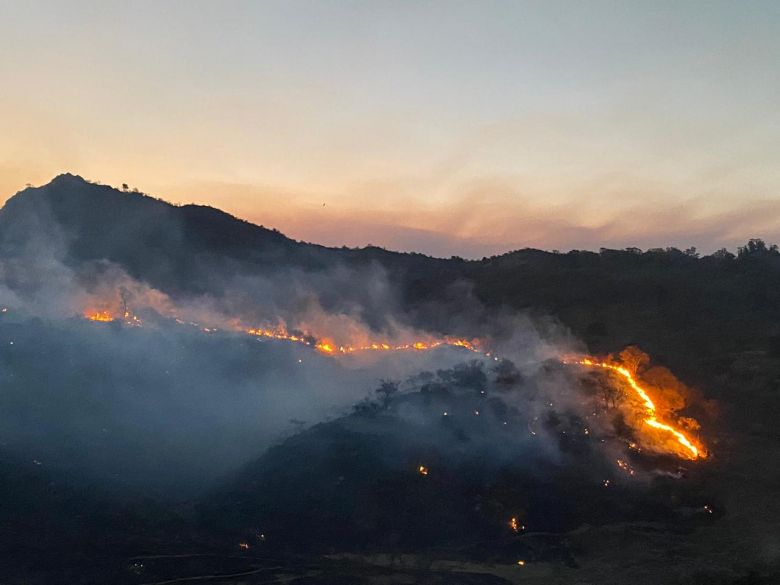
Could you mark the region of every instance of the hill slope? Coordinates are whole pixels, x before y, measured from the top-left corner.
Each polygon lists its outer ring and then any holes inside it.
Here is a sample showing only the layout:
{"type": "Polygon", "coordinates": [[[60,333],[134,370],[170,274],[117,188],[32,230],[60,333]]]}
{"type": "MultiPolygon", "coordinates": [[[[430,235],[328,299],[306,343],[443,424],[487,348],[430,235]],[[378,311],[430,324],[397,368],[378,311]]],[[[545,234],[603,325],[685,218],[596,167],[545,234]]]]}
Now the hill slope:
{"type": "Polygon", "coordinates": [[[477,261],[431,258],[423,255],[391,252],[379,248],[337,249],[294,241],[274,230],[251,224],[213,208],[195,205],[178,207],[152,197],[91,183],[77,176],[64,173],[43,187],[26,189],[13,196],[0,211],[0,252],[5,260],[39,255],[42,249],[54,250],[56,257],[87,279],[94,278],[96,263],[108,261],[119,266],[133,278],[176,298],[210,294],[218,297],[254,277],[287,277],[290,273],[308,275],[300,286],[316,287],[319,304],[336,313],[348,307],[361,307],[361,318],[373,325],[377,313],[392,311],[413,326],[450,333],[455,314],[472,336],[483,334],[487,315],[502,311],[553,315],[596,350],[614,350],[633,341],[683,368],[691,362],[688,356],[676,363],[675,355],[683,348],[696,347],[696,353],[706,358],[749,349],[780,353],[780,279],[780,254],[759,242],[750,242],[737,258],[725,252],[702,258],[676,250],[603,250],[599,253],[580,251],[559,254],[527,249],[477,261]],[[374,278],[379,273],[393,293],[382,299],[375,290],[355,290],[354,282],[374,278]],[[349,273],[339,279],[317,282],[311,275],[341,269],[349,273]]]}

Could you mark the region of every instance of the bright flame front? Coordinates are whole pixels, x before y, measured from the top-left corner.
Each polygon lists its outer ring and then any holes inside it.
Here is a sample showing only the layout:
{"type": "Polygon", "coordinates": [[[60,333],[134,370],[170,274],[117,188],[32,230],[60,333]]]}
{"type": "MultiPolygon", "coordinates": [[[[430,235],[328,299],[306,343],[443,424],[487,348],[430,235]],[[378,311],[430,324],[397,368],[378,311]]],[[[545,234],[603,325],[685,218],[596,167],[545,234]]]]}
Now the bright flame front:
{"type": "MultiPolygon", "coordinates": [[[[678,446],[673,450],[682,457],[693,460],[706,457],[706,452],[691,439],[671,423],[660,420],[656,405],[649,395],[645,388],[640,385],[635,375],[625,366],[595,359],[590,357],[582,357],[572,362],[587,367],[603,369],[614,373],[623,378],[642,402],[645,412],[643,419],[645,424],[670,438],[678,446]]],[[[563,363],[572,363],[568,359],[563,363]]]]}

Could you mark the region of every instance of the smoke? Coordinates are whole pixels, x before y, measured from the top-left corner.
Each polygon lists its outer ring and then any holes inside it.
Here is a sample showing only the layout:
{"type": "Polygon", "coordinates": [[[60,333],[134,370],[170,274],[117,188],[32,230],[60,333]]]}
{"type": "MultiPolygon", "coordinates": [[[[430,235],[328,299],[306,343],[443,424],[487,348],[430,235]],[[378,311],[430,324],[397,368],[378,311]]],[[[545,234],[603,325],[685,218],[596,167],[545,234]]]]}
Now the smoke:
{"type": "MultiPolygon", "coordinates": [[[[404,343],[433,336],[412,326],[385,269],[376,263],[355,268],[339,263],[318,271],[276,264],[266,271],[234,270],[203,292],[176,285],[164,290],[129,275],[127,266],[98,256],[85,258],[73,251],[79,236],[62,223],[46,198],[27,197],[27,208],[2,225],[3,258],[0,262],[0,305],[5,306],[0,333],[0,373],[5,385],[0,401],[0,441],[4,448],[73,481],[91,483],[127,491],[183,498],[201,493],[287,435],[342,414],[370,394],[379,379],[402,379],[419,370],[449,367],[463,359],[465,350],[442,348],[432,352],[391,355],[356,355],[340,360],[325,357],[308,346],[247,336],[245,328],[265,325],[329,337],[339,343],[363,344],[376,339],[404,343]],[[101,324],[83,319],[84,314],[108,314],[118,320],[101,324]]],[[[214,275],[226,274],[217,260],[199,260],[201,270],[214,275]]],[[[147,253],[148,263],[166,262],[147,253]]]]}
{"type": "MultiPolygon", "coordinates": [[[[575,372],[557,360],[519,365],[508,360],[482,357],[431,371],[420,371],[397,384],[385,381],[377,386],[375,395],[357,404],[351,413],[296,434],[263,454],[201,506],[206,525],[265,548],[264,533],[279,547],[294,546],[296,551],[347,548],[418,551],[428,545],[466,551],[476,542],[489,543],[490,554],[517,558],[516,544],[526,557],[533,537],[566,532],[580,525],[618,521],[674,519],[680,506],[689,514],[710,514],[700,493],[691,491],[672,460],[655,460],[630,452],[628,430],[619,428],[596,392],[589,392],[575,372]],[[528,541],[510,538],[528,529],[528,541]]],[[[554,553],[534,550],[534,556],[554,553]]]]}
{"type": "MultiPolygon", "coordinates": [[[[184,498],[204,491],[259,456],[283,438],[324,421],[337,419],[372,396],[379,380],[404,380],[402,391],[417,394],[425,388],[470,388],[478,401],[489,395],[488,409],[473,416],[492,419],[497,433],[461,429],[469,441],[452,441],[452,434],[425,433],[438,428],[447,403],[437,398],[419,411],[413,402],[404,405],[397,414],[418,429],[408,440],[429,436],[440,451],[498,463],[525,457],[553,462],[565,457],[568,433],[607,435],[607,423],[600,418],[589,421],[593,401],[582,395],[577,381],[557,364],[559,356],[581,350],[580,343],[554,320],[484,308],[465,281],[457,280],[419,301],[397,282],[400,273],[374,261],[350,262],[330,256],[315,265],[295,251],[263,252],[262,258],[245,260],[206,250],[175,222],[166,233],[166,242],[193,246],[183,266],[169,260],[188,249],[160,250],[148,242],[140,219],[101,229],[100,241],[116,228],[121,246],[106,255],[89,248],[50,199],[32,195],[13,204],[14,221],[4,221],[0,239],[5,254],[0,262],[0,305],[7,307],[0,330],[0,375],[5,382],[0,402],[0,440],[4,447],[74,479],[129,490],[184,498]],[[425,352],[359,352],[334,359],[313,350],[317,341],[357,347],[377,342],[399,345],[440,340],[443,335],[479,337],[486,355],[448,346],[425,352]],[[307,344],[247,336],[247,328],[268,327],[305,339],[307,344]],[[92,313],[116,317],[112,323],[91,322],[82,317],[92,313]],[[505,436],[511,420],[515,433],[505,436]]],[[[152,199],[156,216],[176,210],[152,199]]]]}
{"type": "MultiPolygon", "coordinates": [[[[379,377],[409,372],[410,364],[383,364],[348,368],[303,346],[228,333],[205,334],[198,329],[180,326],[130,327],[117,323],[93,323],[75,319],[56,321],[25,320],[13,322],[13,314],[4,317],[0,345],[0,368],[4,389],[0,402],[0,439],[4,446],[67,475],[131,490],[148,489],[168,495],[189,496],[211,486],[217,479],[255,457],[276,440],[307,425],[339,415],[366,394],[379,377]]],[[[441,356],[418,356],[413,368],[448,359],[441,356]]]]}

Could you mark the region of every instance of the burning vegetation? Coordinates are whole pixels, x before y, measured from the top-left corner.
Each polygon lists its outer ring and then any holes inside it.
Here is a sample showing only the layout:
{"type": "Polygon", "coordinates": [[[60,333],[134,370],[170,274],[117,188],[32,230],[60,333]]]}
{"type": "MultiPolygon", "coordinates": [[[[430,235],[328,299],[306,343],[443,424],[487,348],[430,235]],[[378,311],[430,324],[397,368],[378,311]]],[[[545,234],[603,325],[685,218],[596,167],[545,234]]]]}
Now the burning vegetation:
{"type": "MultiPolygon", "coordinates": [[[[694,419],[677,416],[676,412],[685,406],[684,396],[677,390],[683,385],[667,370],[663,369],[655,384],[641,377],[648,372],[649,356],[633,346],[616,355],[603,358],[591,356],[572,356],[561,359],[561,364],[578,366],[606,374],[599,380],[604,409],[620,412],[623,422],[632,430],[632,437],[627,442],[628,448],[635,453],[643,451],[694,461],[707,458],[707,452],[701,440],[693,435],[700,427],[694,419]]],[[[259,327],[243,327],[239,319],[231,319],[228,329],[264,339],[283,341],[307,346],[322,354],[335,357],[368,352],[385,352],[428,351],[444,347],[460,348],[497,362],[500,358],[488,350],[486,341],[446,336],[438,338],[427,335],[421,339],[402,342],[365,339],[359,342],[336,341],[332,335],[289,329],[283,324],[259,327]]],[[[116,313],[103,309],[91,309],[84,312],[85,318],[98,322],[118,321],[131,326],[140,326],[143,322],[128,306],[123,294],[121,310],[116,313]]],[[[620,458],[617,466],[631,476],[636,472],[627,461],[620,458]]],[[[206,333],[219,331],[214,327],[204,327],[195,322],[188,323],[206,333]]],[[[588,436],[591,431],[586,425],[582,432],[588,436]]],[[[186,324],[183,320],[174,317],[176,324],[186,324]]],[[[420,473],[424,475],[428,472],[421,466],[420,473]]],[[[473,414],[479,415],[478,408],[473,414]]]]}
{"type": "MultiPolygon", "coordinates": [[[[668,383],[667,388],[654,388],[640,378],[639,370],[649,363],[649,357],[636,347],[629,347],[616,357],[611,356],[604,359],[589,357],[568,358],[563,362],[603,371],[611,376],[607,389],[612,407],[620,409],[626,422],[635,432],[641,446],[648,450],[663,454],[673,454],[683,459],[694,460],[707,458],[707,452],[703,445],[691,432],[699,429],[698,423],[691,418],[677,417],[674,413],[686,404],[675,387],[681,384],[669,372],[665,377],[668,383]],[[664,411],[659,408],[660,398],[652,398],[651,393],[657,396],[666,396],[664,411]]],[[[632,475],[633,471],[624,460],[618,460],[619,467],[632,475]]],[[[635,442],[630,442],[628,446],[634,450],[640,449],[635,442]]]]}
{"type": "MultiPolygon", "coordinates": [[[[289,330],[285,325],[254,327],[242,327],[237,320],[231,320],[230,329],[240,331],[255,337],[291,342],[309,346],[326,355],[342,355],[369,352],[427,351],[442,347],[456,347],[480,354],[479,340],[451,337],[438,339],[430,337],[398,343],[385,340],[369,340],[361,343],[337,342],[329,335],[320,335],[309,332],[289,330]]],[[[121,311],[115,312],[103,309],[88,309],[83,312],[84,318],[98,322],[109,322],[120,321],[132,325],[142,325],[141,319],[126,307],[121,311]]],[[[195,321],[188,324],[201,328],[206,333],[217,331],[216,327],[202,327],[195,321]]],[[[178,324],[185,324],[183,320],[173,317],[178,324]]]]}
{"type": "MultiPolygon", "coordinates": [[[[373,399],[357,404],[350,414],[308,429],[272,448],[249,467],[225,490],[206,518],[216,526],[247,531],[261,525],[279,543],[291,543],[307,551],[333,545],[413,551],[426,546],[489,547],[493,556],[520,566],[553,560],[570,563],[568,550],[554,537],[585,523],[597,525],[613,521],[648,521],[674,517],[673,502],[685,502],[687,507],[700,510],[708,500],[688,492],[693,484],[663,471],[668,460],[676,468],[680,455],[666,451],[660,461],[650,454],[650,446],[638,454],[610,424],[622,401],[614,408],[598,408],[599,396],[577,385],[555,399],[539,400],[541,393],[557,390],[559,381],[573,370],[562,363],[506,376],[513,367],[508,360],[476,359],[398,384],[405,390],[388,392],[383,382],[373,399]],[[291,465],[290,461],[305,461],[306,465],[291,465]]],[[[599,376],[598,381],[615,385],[615,378],[599,376]]]]}
{"type": "Polygon", "coordinates": [[[420,340],[403,343],[393,343],[386,341],[371,341],[361,344],[337,343],[327,336],[321,337],[307,333],[290,333],[283,325],[273,328],[249,328],[244,331],[250,335],[305,344],[314,347],[317,351],[329,355],[350,354],[362,352],[422,351],[431,350],[443,346],[460,347],[473,352],[478,352],[478,341],[448,337],[438,340],[420,340]]]}
{"type": "Polygon", "coordinates": [[[84,312],[85,319],[86,318],[93,321],[100,322],[111,322],[115,320],[115,319],[111,312],[107,311],[96,311],[88,310],[84,312]]]}

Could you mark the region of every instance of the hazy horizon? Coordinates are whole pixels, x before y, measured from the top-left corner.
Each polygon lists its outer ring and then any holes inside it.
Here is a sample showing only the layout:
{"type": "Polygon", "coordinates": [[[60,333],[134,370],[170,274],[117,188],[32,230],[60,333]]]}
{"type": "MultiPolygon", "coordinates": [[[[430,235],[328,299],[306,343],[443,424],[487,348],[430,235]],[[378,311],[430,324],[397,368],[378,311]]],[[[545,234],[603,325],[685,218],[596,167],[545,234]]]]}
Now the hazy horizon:
{"type": "MultiPolygon", "coordinates": [[[[108,187],[132,195],[149,196],[175,206],[192,205],[205,205],[225,212],[240,220],[246,221],[263,228],[275,230],[296,241],[337,248],[345,246],[353,248],[379,247],[392,251],[422,253],[429,256],[443,258],[459,256],[455,254],[440,254],[413,249],[396,248],[372,242],[348,246],[337,241],[330,243],[320,241],[297,238],[276,226],[242,217],[208,203],[202,203],[182,201],[178,202],[169,200],[154,193],[145,192],[127,184],[119,185],[106,184],[98,180],[65,171],[38,185],[28,184],[14,195],[18,194],[29,188],[34,188],[44,187],[62,175],[70,175],[81,179],[88,183],[108,187]]],[[[494,251],[487,251],[482,257],[476,254],[460,256],[470,260],[477,260],[486,256],[496,256],[524,249],[539,249],[544,251],[566,253],[570,251],[590,251],[597,252],[601,249],[624,249],[638,247],[632,245],[621,247],[622,246],[576,247],[560,249],[529,246],[524,245],[513,248],[501,249],[494,251]]],[[[716,249],[701,249],[694,247],[695,251],[701,255],[706,255],[724,249],[736,253],[749,240],[755,238],[751,236],[731,247],[726,246],[716,249]]],[[[676,248],[682,251],[687,250],[690,246],[679,246],[668,244],[657,246],[649,246],[639,250],[646,251],[656,248],[676,248]]],[[[775,244],[775,240],[764,240],[768,244],[775,244]]],[[[3,206],[9,198],[3,198],[3,206]]],[[[756,239],[764,239],[758,235],[756,239]]],[[[395,228],[399,230],[404,228],[395,228]]]]}
{"type": "Polygon", "coordinates": [[[40,184],[65,171],[116,186],[123,183],[175,203],[204,203],[302,240],[337,246],[374,245],[441,256],[481,257],[523,247],[561,250],[636,247],[696,246],[704,252],[741,245],[752,236],[780,242],[780,72],[780,6],[770,2],[696,4],[592,2],[389,3],[236,2],[229,9],[208,2],[104,3],[43,1],[0,5],[0,74],[13,81],[0,96],[0,203],[29,183],[40,184]]]}

